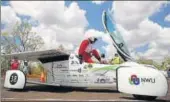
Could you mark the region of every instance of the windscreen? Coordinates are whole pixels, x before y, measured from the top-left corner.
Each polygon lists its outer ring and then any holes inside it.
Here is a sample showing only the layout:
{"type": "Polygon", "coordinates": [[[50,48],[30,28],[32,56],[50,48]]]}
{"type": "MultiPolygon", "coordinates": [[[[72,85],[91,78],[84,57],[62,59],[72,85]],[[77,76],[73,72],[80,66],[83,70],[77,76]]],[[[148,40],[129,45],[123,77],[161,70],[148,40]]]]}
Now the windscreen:
{"type": "Polygon", "coordinates": [[[122,35],[121,37],[120,31],[119,33],[116,29],[116,25],[115,22],[112,18],[109,12],[108,15],[105,11],[103,14],[103,20],[104,26],[106,30],[109,34],[113,41],[116,49],[117,49],[118,54],[126,61],[128,60],[126,59],[131,59],[129,51],[124,41],[122,35]]]}

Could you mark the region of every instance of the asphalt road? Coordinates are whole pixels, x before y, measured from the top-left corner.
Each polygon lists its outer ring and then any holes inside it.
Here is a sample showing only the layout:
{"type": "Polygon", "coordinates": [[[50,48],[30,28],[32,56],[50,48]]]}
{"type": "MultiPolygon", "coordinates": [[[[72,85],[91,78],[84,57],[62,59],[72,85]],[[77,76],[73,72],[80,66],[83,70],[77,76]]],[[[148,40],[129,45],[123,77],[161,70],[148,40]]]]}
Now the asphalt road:
{"type": "MultiPolygon", "coordinates": [[[[113,89],[112,90],[106,89],[102,90],[96,89],[88,89],[70,88],[59,87],[49,86],[37,85],[31,84],[27,84],[25,90],[11,90],[3,88],[3,81],[2,79],[1,88],[1,101],[26,101],[26,100],[31,102],[32,101],[70,101],[108,101],[126,101],[124,102],[131,101],[137,101],[139,100],[135,100],[132,95],[129,95],[120,93],[113,89]]],[[[165,97],[159,97],[155,100],[158,102],[165,102],[169,100],[170,102],[170,92],[167,93],[169,94],[165,97]]],[[[169,91],[170,89],[170,78],[169,80],[169,91]]]]}

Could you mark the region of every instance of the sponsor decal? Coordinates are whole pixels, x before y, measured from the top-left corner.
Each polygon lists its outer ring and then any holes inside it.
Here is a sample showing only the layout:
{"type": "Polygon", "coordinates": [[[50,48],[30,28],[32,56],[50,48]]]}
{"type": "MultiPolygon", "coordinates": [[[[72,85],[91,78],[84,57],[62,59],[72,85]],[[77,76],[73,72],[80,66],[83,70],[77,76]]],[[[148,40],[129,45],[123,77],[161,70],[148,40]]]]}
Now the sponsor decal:
{"type": "Polygon", "coordinates": [[[78,83],[80,82],[76,79],[72,79],[71,81],[70,79],[70,83],[78,83]]]}
{"type": "Polygon", "coordinates": [[[73,77],[77,77],[77,75],[75,74],[72,75],[73,77]]]}
{"type": "Polygon", "coordinates": [[[78,65],[80,63],[77,61],[71,61],[71,65],[78,65]]]}
{"type": "Polygon", "coordinates": [[[11,85],[15,85],[17,83],[18,79],[18,75],[16,73],[12,73],[14,74],[11,74],[10,79],[11,80],[9,80],[11,85]]]}
{"type": "Polygon", "coordinates": [[[131,77],[129,79],[129,83],[132,85],[139,85],[140,83],[140,79],[135,75],[131,75],[131,77]]]}
{"type": "Polygon", "coordinates": [[[130,76],[132,77],[129,78],[129,83],[132,85],[139,85],[141,83],[155,83],[155,78],[147,77],[136,77],[138,76],[134,74],[130,76]]]}
{"type": "Polygon", "coordinates": [[[97,78],[97,80],[93,83],[99,83],[104,84],[105,83],[110,84],[114,83],[114,79],[110,78],[112,77],[102,76],[104,77],[97,78]]]}
{"type": "Polygon", "coordinates": [[[93,66],[94,65],[90,64],[89,63],[88,68],[92,68],[93,66]]]}
{"type": "Polygon", "coordinates": [[[82,70],[81,69],[80,67],[78,70],[78,71],[80,74],[82,70]]]}
{"type": "Polygon", "coordinates": [[[70,59],[73,59],[75,57],[71,56],[70,55],[70,59]]]}
{"type": "Polygon", "coordinates": [[[66,65],[62,64],[54,64],[54,68],[68,68],[66,65]]]}
{"type": "Polygon", "coordinates": [[[79,75],[79,77],[84,77],[84,75],[79,75]]]}
{"type": "Polygon", "coordinates": [[[86,65],[84,65],[84,69],[87,69],[89,67],[86,65]]]}

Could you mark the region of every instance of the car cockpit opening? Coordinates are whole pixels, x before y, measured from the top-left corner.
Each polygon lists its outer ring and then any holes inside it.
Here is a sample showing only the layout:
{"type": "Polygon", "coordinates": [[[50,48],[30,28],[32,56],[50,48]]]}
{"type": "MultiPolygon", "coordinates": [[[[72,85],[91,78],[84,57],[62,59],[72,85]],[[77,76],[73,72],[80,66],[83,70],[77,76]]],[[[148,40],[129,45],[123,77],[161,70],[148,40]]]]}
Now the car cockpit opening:
{"type": "Polygon", "coordinates": [[[69,55],[58,55],[60,56],[56,55],[58,56],[45,57],[39,58],[39,60],[43,63],[54,62],[58,61],[62,61],[69,60],[69,55]]]}

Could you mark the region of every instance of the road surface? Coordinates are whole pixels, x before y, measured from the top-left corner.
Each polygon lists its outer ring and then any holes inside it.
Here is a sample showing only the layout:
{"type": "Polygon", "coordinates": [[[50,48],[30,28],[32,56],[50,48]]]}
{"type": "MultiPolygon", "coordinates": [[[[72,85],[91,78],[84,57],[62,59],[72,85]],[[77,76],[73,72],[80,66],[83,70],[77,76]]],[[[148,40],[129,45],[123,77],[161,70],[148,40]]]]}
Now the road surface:
{"type": "MultiPolygon", "coordinates": [[[[94,89],[84,89],[72,88],[68,88],[49,86],[37,85],[31,84],[27,84],[25,90],[23,91],[15,90],[11,90],[3,88],[3,80],[0,81],[2,81],[1,88],[1,100],[4,101],[22,101],[29,100],[30,102],[33,101],[42,101],[40,100],[47,101],[126,101],[124,102],[131,101],[137,101],[139,100],[135,100],[132,95],[123,94],[118,92],[117,91],[112,89],[113,90],[106,89],[102,90],[94,89]]],[[[169,94],[165,97],[161,97],[157,98],[156,102],[165,102],[169,100],[170,102],[170,92],[167,93],[169,94]]],[[[169,80],[169,91],[170,89],[170,78],[169,80]]]]}

